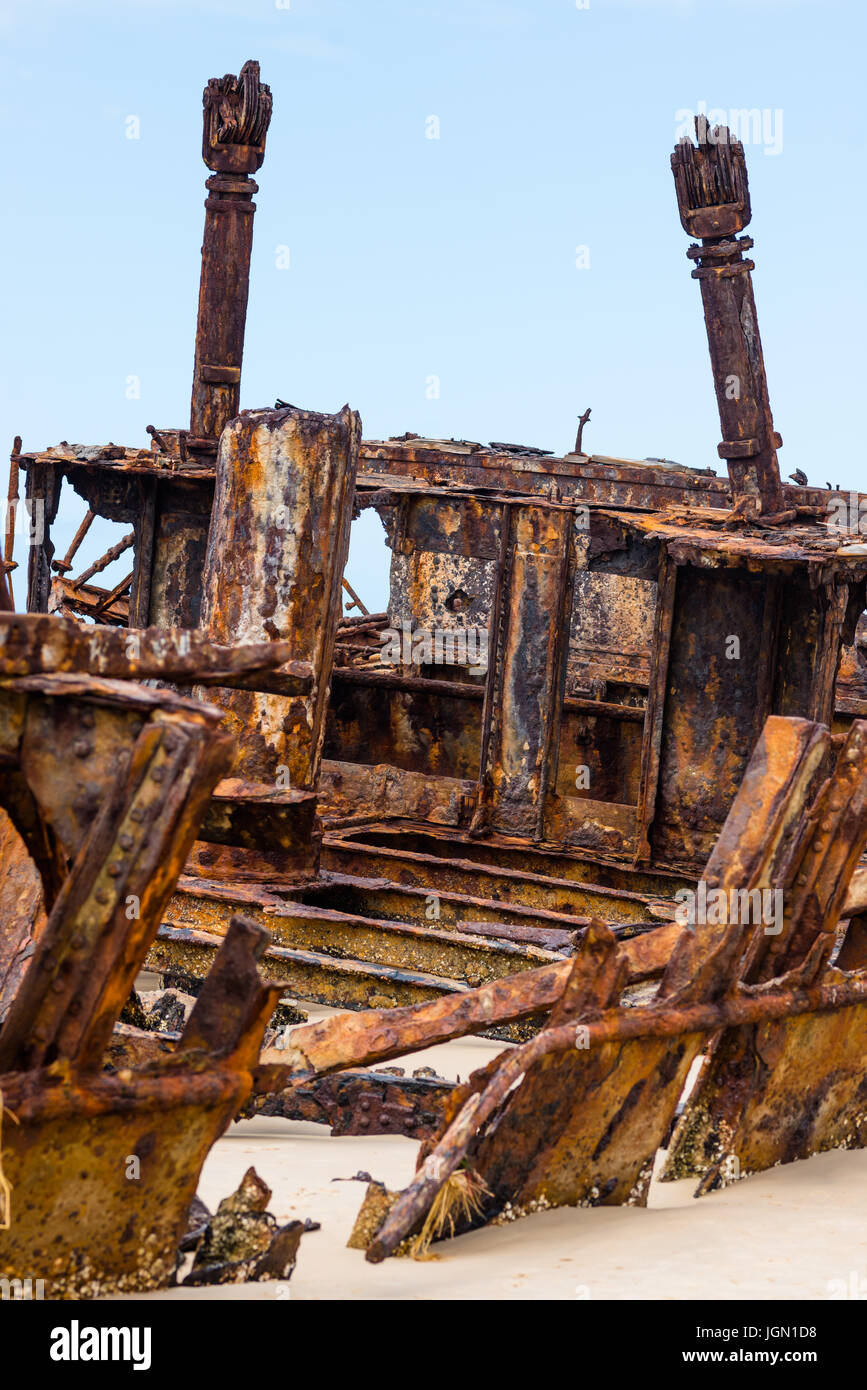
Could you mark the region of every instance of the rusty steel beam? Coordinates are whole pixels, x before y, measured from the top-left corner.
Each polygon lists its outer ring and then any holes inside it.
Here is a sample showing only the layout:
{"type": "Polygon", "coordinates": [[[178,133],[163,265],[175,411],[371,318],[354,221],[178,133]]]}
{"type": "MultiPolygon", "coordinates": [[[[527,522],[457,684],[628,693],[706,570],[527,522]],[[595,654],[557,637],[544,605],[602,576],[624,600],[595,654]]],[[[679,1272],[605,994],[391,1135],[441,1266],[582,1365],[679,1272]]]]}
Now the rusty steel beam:
{"type": "Polygon", "coordinates": [[[367,1010],[293,1028],[285,1037],[282,1049],[265,1049],[255,1083],[257,1092],[280,1090],[296,1079],[380,1063],[419,1049],[471,1034],[489,1033],[499,1025],[546,1014],[561,995],[571,969],[571,961],[560,961],[463,992],[404,1007],[367,1010]]]}
{"type": "Polygon", "coordinates": [[[500,905],[534,908],[586,918],[592,913],[610,922],[646,922],[659,898],[672,895],[678,886],[690,886],[691,878],[665,884],[666,894],[659,883],[652,889],[639,884],[635,889],[593,881],[589,874],[582,881],[558,875],[556,863],[550,865],[551,872],[541,872],[549,867],[542,856],[535,872],[526,864],[520,868],[492,865],[472,857],[473,847],[467,845],[465,854],[448,857],[407,847],[367,843],[345,832],[324,837],[321,862],[324,872],[351,872],[367,877],[377,876],[396,884],[424,887],[429,893],[465,893],[492,903],[492,920],[500,920],[500,905]]]}
{"type": "MultiPolygon", "coordinates": [[[[444,448],[440,440],[391,441],[365,440],[360,451],[359,476],[360,502],[366,492],[428,493],[432,496],[455,501],[455,483],[472,495],[474,490],[482,494],[478,501],[499,504],[509,496],[542,502],[553,499],[572,503],[657,510],[672,504],[690,504],[720,508],[723,515],[731,501],[730,482],[707,469],[661,468],[648,461],[600,456],[521,458],[479,444],[460,452],[444,448]]],[[[827,500],[827,494],[810,488],[810,500],[827,500]]]]}
{"type": "Polygon", "coordinates": [[[72,562],[96,517],[96,513],[92,509],[88,508],[62,560],[56,560],[52,562],[52,569],[62,575],[67,574],[72,567],[72,562]]]}
{"type": "MultiPolygon", "coordinates": [[[[77,590],[87,583],[92,577],[101,572],[133,546],[135,539],[135,532],[130,532],[124,536],[95,561],[83,571],[81,575],[69,582],[73,591],[77,590]]],[[[112,593],[112,598],[118,596],[112,593]]]]}
{"type": "Polygon", "coordinates": [[[194,679],[202,685],[269,681],[269,672],[275,672],[272,683],[288,694],[304,694],[312,687],[313,673],[308,663],[292,661],[288,642],[265,642],[219,646],[201,632],[173,629],[115,630],[37,614],[0,616],[0,678],[86,671],[93,676],[135,681],[154,680],[184,682],[194,679]]]}
{"type": "Polygon", "coordinates": [[[385,764],[366,765],[349,761],[323,760],[321,765],[320,790],[323,818],[328,822],[352,823],[355,818],[370,821],[388,817],[398,820],[453,826],[469,822],[478,791],[477,782],[466,778],[430,775],[385,764]]]}
{"type": "Polygon", "coordinates": [[[573,539],[575,520],[572,510],[510,505],[505,510],[491,625],[491,641],[482,728],[480,794],[472,828],[476,835],[487,829],[537,840],[543,839],[546,801],[556,758],[566,672],[567,634],[575,559],[573,539]]]}

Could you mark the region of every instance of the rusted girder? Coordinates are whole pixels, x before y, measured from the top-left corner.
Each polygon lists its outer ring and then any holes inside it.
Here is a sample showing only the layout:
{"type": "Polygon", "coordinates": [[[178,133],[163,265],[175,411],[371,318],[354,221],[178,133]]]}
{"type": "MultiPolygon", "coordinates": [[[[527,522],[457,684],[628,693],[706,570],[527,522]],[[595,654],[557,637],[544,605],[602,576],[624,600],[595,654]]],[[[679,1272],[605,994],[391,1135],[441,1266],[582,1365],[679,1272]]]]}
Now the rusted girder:
{"type": "Polygon", "coordinates": [[[101,556],[84,570],[80,576],[70,582],[71,587],[75,590],[81,587],[92,577],[106,568],[133,546],[135,539],[135,532],[130,532],[113,545],[101,556]]]}
{"type": "Polygon", "coordinates": [[[508,504],[503,508],[500,549],[491,618],[492,651],[489,657],[482,726],[480,796],[471,831],[478,834],[488,827],[506,834],[543,839],[546,801],[556,762],[565,679],[574,564],[574,514],[570,509],[508,504]]]}
{"type": "Polygon", "coordinates": [[[93,676],[140,681],[153,680],[182,683],[194,679],[201,685],[220,684],[244,686],[251,681],[257,689],[270,684],[288,695],[303,695],[312,687],[313,673],[309,664],[290,660],[290,645],[285,642],[265,642],[219,646],[198,630],[150,629],[120,631],[37,614],[0,615],[0,677],[10,677],[85,672],[93,676]]]}
{"type": "Polygon", "coordinates": [[[66,575],[72,567],[72,562],[96,517],[96,513],[89,507],[62,560],[54,560],[51,567],[57,574],[66,575]]]}

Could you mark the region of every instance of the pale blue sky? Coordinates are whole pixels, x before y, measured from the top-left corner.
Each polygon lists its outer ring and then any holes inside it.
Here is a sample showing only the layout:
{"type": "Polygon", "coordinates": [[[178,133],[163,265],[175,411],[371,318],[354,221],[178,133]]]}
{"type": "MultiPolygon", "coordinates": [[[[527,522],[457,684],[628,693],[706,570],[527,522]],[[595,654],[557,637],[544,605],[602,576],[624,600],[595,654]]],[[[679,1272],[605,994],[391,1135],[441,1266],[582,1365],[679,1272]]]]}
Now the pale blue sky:
{"type": "MultiPolygon", "coordinates": [[[[206,169],[201,162],[201,91],[206,81],[257,57],[275,100],[256,218],[241,405],[269,405],[277,395],[310,409],[358,408],[368,439],[405,431],[571,448],[578,412],[593,407],[584,442],[592,451],[716,466],[719,434],[697,284],[691,280],[669,166],[680,110],[766,109],[774,140],[747,146],[756,246],[755,289],[783,470],[867,490],[863,459],[865,140],[863,118],[865,6],[857,0],[593,0],[582,10],[571,0],[442,0],[438,3],[248,0],[6,0],[1,4],[3,129],[16,158],[6,160],[3,234],[6,275],[2,416],[4,445],[18,431],[27,447],[70,441],[143,444],[145,425],[185,426],[188,415],[206,169]],[[140,400],[125,397],[130,375],[141,378],[140,400]],[[576,269],[576,246],[589,247],[589,269],[576,269]],[[439,117],[440,139],[425,138],[427,117],[439,117]],[[290,269],[276,268],[279,246],[290,247],[290,269]],[[139,119],[140,139],[126,139],[128,116],[139,119]],[[425,394],[431,375],[441,380],[438,400],[425,394]]],[[[381,558],[355,546],[350,576],[375,607],[385,598],[381,558]]],[[[84,506],[74,502],[64,519],[73,525],[84,506]]]]}

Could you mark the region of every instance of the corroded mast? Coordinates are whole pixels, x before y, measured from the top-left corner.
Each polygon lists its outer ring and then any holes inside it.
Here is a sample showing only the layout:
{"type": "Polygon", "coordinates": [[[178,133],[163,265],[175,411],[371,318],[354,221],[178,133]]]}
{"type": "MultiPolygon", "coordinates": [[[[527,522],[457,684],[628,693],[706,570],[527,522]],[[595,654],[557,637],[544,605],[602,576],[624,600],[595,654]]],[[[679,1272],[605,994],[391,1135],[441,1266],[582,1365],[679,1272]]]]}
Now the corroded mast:
{"type": "Polygon", "coordinates": [[[191,437],[217,440],[227,422],[238,414],[253,225],[257,184],[250,176],[262,166],[272,109],[271,89],[259,81],[259,62],[247,61],[237,78],[231,74],[210,80],[204,92],[203,160],[214,173],[206,182],[207,191],[190,424],[191,437]]]}
{"type": "Polygon", "coordinates": [[[743,145],[724,126],[710,128],[705,116],[696,117],[697,148],[687,137],[680,141],[671,157],[681,221],[685,230],[702,241],[689,247],[687,256],[697,264],[692,276],[699,280],[723,438],[717,452],[727,461],[735,507],[742,513],[760,513],[767,518],[784,510],[784,503],[777,454],[783,440],[774,431],[751,278],[754,262],[743,256],[754,244],[751,238],[736,236],[752,219],[743,145]]]}

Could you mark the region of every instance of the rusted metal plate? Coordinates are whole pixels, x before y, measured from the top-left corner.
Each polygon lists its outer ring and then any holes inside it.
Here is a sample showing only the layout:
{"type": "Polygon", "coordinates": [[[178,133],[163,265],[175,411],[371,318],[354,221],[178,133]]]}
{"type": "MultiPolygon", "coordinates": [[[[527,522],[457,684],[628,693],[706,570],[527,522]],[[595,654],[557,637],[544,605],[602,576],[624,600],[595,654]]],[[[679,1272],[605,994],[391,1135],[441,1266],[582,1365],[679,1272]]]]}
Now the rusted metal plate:
{"type": "Polygon", "coordinates": [[[194,678],[201,684],[258,678],[279,667],[287,694],[302,694],[312,686],[313,674],[308,664],[291,662],[289,644],[273,642],[222,647],[211,642],[202,632],[152,628],[121,633],[106,627],[85,626],[75,622],[33,614],[0,615],[0,677],[12,677],[84,672],[108,679],[180,681],[194,678]]]}
{"type": "Polygon", "coordinates": [[[483,689],[471,683],[459,689],[456,682],[437,680],[414,683],[413,678],[382,669],[351,671],[342,668],[334,673],[323,756],[326,760],[372,766],[387,764],[403,771],[421,773],[429,778],[448,777],[475,782],[479,773],[483,689]]]}
{"type": "Polygon", "coordinates": [[[315,793],[264,785],[231,778],[218,783],[209,802],[200,831],[201,840],[270,855],[272,863],[283,863],[285,870],[291,869],[297,882],[316,874],[320,835],[316,815],[317,799],[315,793]]]}
{"type": "Polygon", "coordinates": [[[482,731],[481,793],[473,825],[477,833],[487,826],[504,834],[521,835],[538,840],[543,837],[545,803],[555,761],[566,674],[566,616],[571,608],[574,518],[570,511],[510,505],[505,512],[491,627],[491,644],[482,731]]]}
{"type": "Polygon", "coordinates": [[[89,1298],[108,1293],[146,1290],[166,1286],[174,1272],[177,1248],[205,1155],[249,1091],[244,1075],[212,1066],[205,1073],[144,1077],[96,1077],[82,1081],[39,1073],[0,1076],[4,1105],[19,1121],[4,1126],[4,1169],[14,1191],[11,1228],[0,1232],[0,1274],[7,1277],[44,1277],[47,1298],[89,1298]],[[141,1178],[134,1182],[127,1176],[129,1155],[139,1158],[141,1178]]]}
{"type": "MultiPolygon", "coordinates": [[[[199,627],[201,620],[201,580],[205,561],[213,491],[212,486],[202,487],[197,481],[174,478],[159,481],[156,495],[150,568],[148,576],[148,601],[146,615],[141,601],[137,620],[147,626],[190,628],[199,627]]],[[[146,558],[143,552],[137,559],[137,567],[146,558]]]]}
{"type": "Polygon", "coordinates": [[[405,480],[435,488],[465,488],[482,492],[518,495],[653,510],[671,503],[726,507],[731,494],[729,481],[702,470],[668,470],[640,460],[608,459],[590,456],[534,458],[500,453],[483,447],[463,454],[447,450],[435,441],[365,441],[360,455],[360,478],[375,488],[405,480]]]}
{"type": "Polygon", "coordinates": [[[215,697],[226,713],[226,724],[237,744],[233,773],[250,781],[275,782],[281,768],[285,784],[307,792],[315,789],[324,729],[343,570],[347,553],[360,420],[348,407],[335,416],[321,415],[289,408],[246,413],[229,424],[221,436],[213,517],[204,570],[202,624],[214,641],[286,641],[293,659],[309,661],[315,674],[311,695],[294,700],[248,692],[218,693],[215,697]]]}
{"type": "Polygon", "coordinates": [[[411,822],[428,821],[435,825],[456,825],[469,821],[477,793],[477,783],[468,779],[432,777],[386,765],[363,766],[355,763],[324,760],[321,768],[320,795],[325,821],[370,820],[390,817],[411,822]]]}
{"type": "Polygon", "coordinates": [[[753,1173],[829,1150],[863,1148],[867,1142],[867,1077],[863,1068],[867,1039],[867,1008],[860,1005],[834,1012],[815,1013],[732,1031],[715,1047],[711,1062],[706,1066],[675,1133],[663,1179],[699,1177],[698,1195],[753,1173]]]}
{"type": "Polygon", "coordinates": [[[705,860],[731,806],[768,709],[760,706],[760,689],[763,667],[768,658],[768,644],[762,642],[768,589],[763,576],[737,571],[724,575],[682,570],[677,573],[670,655],[667,663],[665,711],[656,807],[651,838],[655,855],[684,862],[705,860]]]}

